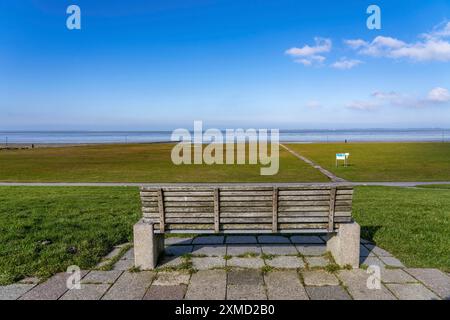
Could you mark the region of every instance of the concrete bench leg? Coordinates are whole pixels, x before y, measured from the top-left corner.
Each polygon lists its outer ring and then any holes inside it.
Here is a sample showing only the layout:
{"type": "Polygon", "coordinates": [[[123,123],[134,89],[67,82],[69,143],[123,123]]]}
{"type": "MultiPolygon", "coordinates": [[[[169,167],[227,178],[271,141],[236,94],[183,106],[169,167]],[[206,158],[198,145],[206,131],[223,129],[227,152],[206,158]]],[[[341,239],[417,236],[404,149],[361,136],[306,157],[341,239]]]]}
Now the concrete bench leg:
{"type": "Polygon", "coordinates": [[[355,268],[359,268],[360,244],[360,226],[355,222],[347,224],[341,224],[336,234],[331,237],[327,242],[327,249],[332,255],[338,265],[342,266],[349,265],[355,268]]]}
{"type": "Polygon", "coordinates": [[[135,224],[133,229],[134,233],[134,247],[135,267],[138,267],[142,270],[146,270],[155,269],[157,265],[158,258],[164,250],[164,234],[154,234],[153,224],[145,221],[145,219],[141,219],[138,223],[135,224]]]}

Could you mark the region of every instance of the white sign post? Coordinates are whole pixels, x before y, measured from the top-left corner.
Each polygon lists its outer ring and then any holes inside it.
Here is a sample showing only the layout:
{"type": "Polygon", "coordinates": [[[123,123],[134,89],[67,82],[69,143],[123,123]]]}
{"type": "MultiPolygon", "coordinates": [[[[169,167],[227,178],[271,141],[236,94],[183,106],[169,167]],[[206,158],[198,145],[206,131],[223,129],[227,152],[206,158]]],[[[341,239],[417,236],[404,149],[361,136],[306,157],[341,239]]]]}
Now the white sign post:
{"type": "Polygon", "coordinates": [[[344,166],[347,166],[348,158],[350,154],[348,153],[337,153],[336,156],[336,167],[338,167],[338,162],[339,160],[344,161],[344,166]]]}

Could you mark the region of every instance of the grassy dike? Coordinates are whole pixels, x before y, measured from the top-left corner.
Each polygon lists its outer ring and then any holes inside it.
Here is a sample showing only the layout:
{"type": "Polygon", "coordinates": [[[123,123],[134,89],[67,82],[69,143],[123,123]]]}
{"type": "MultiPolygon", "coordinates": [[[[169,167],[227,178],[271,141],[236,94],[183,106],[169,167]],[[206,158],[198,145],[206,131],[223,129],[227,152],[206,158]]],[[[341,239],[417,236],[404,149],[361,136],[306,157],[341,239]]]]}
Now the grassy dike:
{"type": "MultiPolygon", "coordinates": [[[[66,270],[67,266],[74,264],[84,268],[93,267],[115,245],[132,240],[132,226],[140,217],[140,202],[137,188],[111,187],[0,187],[0,284],[7,284],[28,276],[47,277],[57,272],[66,270]]],[[[362,236],[375,242],[392,253],[410,267],[434,267],[450,271],[450,190],[425,188],[356,187],[354,203],[354,217],[362,225],[362,236]]]]}

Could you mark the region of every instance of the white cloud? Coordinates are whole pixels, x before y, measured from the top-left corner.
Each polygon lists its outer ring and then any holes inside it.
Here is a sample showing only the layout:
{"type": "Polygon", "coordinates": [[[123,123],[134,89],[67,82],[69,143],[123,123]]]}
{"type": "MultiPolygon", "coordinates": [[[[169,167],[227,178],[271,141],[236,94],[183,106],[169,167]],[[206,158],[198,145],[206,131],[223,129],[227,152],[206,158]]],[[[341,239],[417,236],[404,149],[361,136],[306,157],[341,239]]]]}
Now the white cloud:
{"type": "Polygon", "coordinates": [[[446,88],[436,87],[429,91],[428,95],[424,98],[416,97],[399,93],[393,91],[389,92],[377,91],[371,94],[372,99],[364,100],[354,101],[347,105],[347,107],[353,109],[370,111],[385,106],[394,106],[408,108],[420,108],[440,104],[444,104],[450,102],[450,93],[446,88]]]}
{"type": "Polygon", "coordinates": [[[352,68],[362,63],[362,61],[353,59],[348,59],[344,57],[345,58],[342,58],[331,65],[334,68],[343,70],[347,70],[352,68]]]}
{"type": "Polygon", "coordinates": [[[361,39],[356,39],[352,40],[344,40],[344,43],[353,49],[357,49],[364,46],[365,46],[369,44],[365,41],[361,39]]]}
{"type": "Polygon", "coordinates": [[[365,111],[371,111],[377,109],[380,105],[377,103],[373,101],[369,101],[355,100],[348,104],[347,105],[346,107],[350,109],[365,111]]]}
{"type": "Polygon", "coordinates": [[[384,57],[396,59],[404,58],[416,61],[441,61],[445,62],[450,61],[450,42],[445,38],[450,37],[450,22],[449,22],[434,29],[432,32],[420,35],[424,40],[408,43],[392,37],[378,36],[369,42],[359,39],[349,40],[343,41],[352,49],[357,50],[361,54],[376,57],[384,57]]]}
{"type": "Polygon", "coordinates": [[[309,101],[306,104],[307,107],[310,108],[314,109],[322,107],[322,104],[320,102],[313,100],[309,101]]]}
{"type": "Polygon", "coordinates": [[[449,102],[450,100],[450,94],[448,90],[444,88],[438,87],[436,87],[429,92],[427,99],[431,102],[438,103],[442,103],[449,102]]]}
{"type": "Polygon", "coordinates": [[[296,47],[291,48],[285,51],[285,54],[289,55],[294,58],[294,62],[300,63],[306,66],[312,65],[316,63],[321,64],[326,58],[319,54],[330,52],[332,45],[332,40],[323,38],[317,37],[313,39],[315,40],[315,45],[313,46],[306,45],[300,48],[296,47]]]}
{"type": "Polygon", "coordinates": [[[438,39],[443,38],[450,37],[450,22],[444,22],[434,27],[432,32],[426,33],[425,33],[421,35],[423,38],[432,39],[438,39]]]}

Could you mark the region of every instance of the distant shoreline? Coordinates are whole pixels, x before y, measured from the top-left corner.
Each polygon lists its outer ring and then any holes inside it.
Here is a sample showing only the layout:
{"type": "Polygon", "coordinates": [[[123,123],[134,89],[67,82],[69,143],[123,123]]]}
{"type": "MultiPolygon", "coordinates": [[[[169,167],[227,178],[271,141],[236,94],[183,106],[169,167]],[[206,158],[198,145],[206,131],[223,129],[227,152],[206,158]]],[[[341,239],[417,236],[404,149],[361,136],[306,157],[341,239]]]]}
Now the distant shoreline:
{"type": "MultiPolygon", "coordinates": [[[[153,142],[131,142],[127,143],[121,142],[97,142],[87,143],[83,142],[79,143],[11,143],[6,147],[4,144],[0,144],[0,150],[32,149],[32,145],[34,145],[34,148],[50,148],[73,147],[91,146],[120,145],[126,146],[127,145],[136,145],[159,144],[175,144],[179,142],[173,141],[161,141],[157,142],[151,141],[153,142]]],[[[433,141],[401,141],[403,140],[395,141],[376,141],[373,140],[369,141],[347,141],[347,143],[352,144],[359,144],[382,143],[427,143],[450,143],[450,140],[443,141],[439,140],[433,141]]],[[[346,142],[344,141],[331,141],[327,142],[321,141],[280,141],[280,143],[293,144],[341,144],[346,142]]]]}

